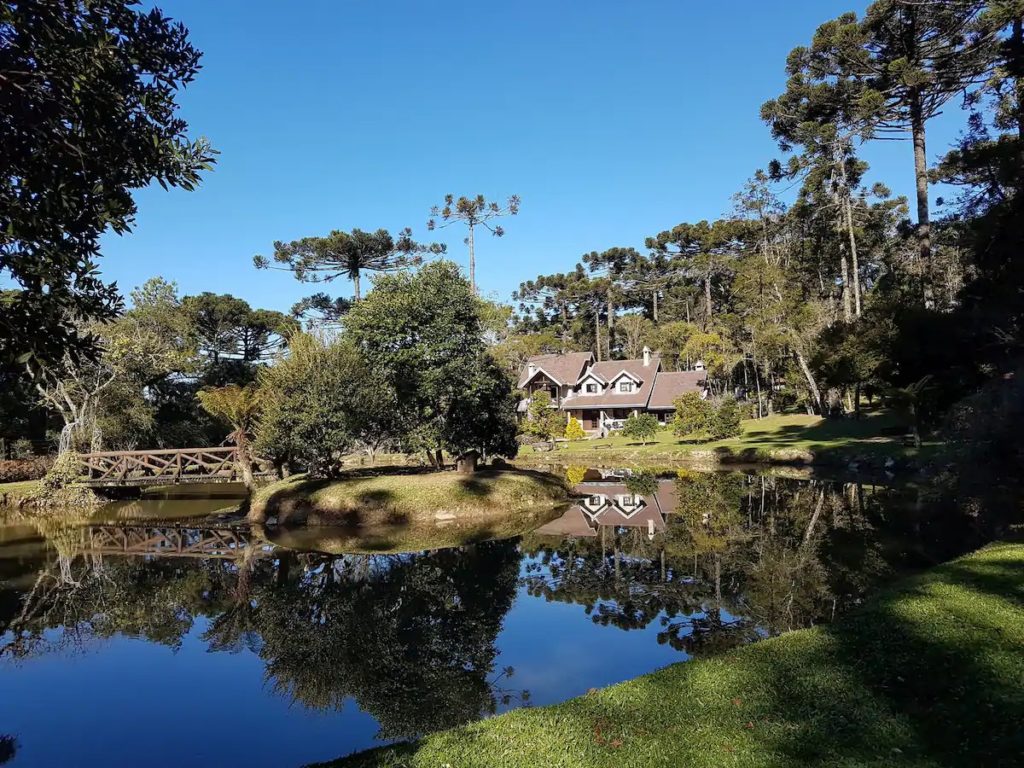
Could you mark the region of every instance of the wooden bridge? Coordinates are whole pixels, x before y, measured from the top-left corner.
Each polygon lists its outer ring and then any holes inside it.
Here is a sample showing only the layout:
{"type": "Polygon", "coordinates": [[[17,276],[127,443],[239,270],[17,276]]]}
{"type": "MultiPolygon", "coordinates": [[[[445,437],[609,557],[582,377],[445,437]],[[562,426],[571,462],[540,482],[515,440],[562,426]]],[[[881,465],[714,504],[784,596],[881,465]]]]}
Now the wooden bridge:
{"type": "Polygon", "coordinates": [[[79,478],[80,483],[93,487],[107,487],[189,483],[230,482],[240,480],[236,462],[238,454],[236,447],[218,447],[156,450],[102,452],[79,455],[82,473],[79,478]]]}
{"type": "MultiPolygon", "coordinates": [[[[252,534],[245,528],[226,526],[214,526],[178,525],[162,523],[154,525],[90,525],[81,527],[80,550],[82,554],[95,556],[112,555],[122,555],[235,560],[248,548],[253,546],[252,534]]],[[[256,556],[261,555],[261,549],[257,548],[256,556]]]]}

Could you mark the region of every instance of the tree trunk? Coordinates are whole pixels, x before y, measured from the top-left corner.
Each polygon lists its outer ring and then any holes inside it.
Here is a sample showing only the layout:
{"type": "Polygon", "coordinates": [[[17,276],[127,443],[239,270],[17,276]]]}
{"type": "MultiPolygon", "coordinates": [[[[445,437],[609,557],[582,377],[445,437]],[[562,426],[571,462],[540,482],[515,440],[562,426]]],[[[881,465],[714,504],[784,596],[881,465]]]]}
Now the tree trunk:
{"type": "Polygon", "coordinates": [[[923,296],[926,309],[934,306],[934,294],[932,282],[932,253],[928,190],[928,171],[927,167],[925,122],[919,90],[910,90],[910,109],[915,169],[917,213],[917,236],[921,263],[923,296]]]}
{"type": "Polygon", "coordinates": [[[595,308],[595,353],[597,362],[602,361],[601,346],[600,319],[600,312],[598,308],[595,308]]]}
{"type": "Polygon", "coordinates": [[[653,318],[653,321],[656,325],[658,322],[658,290],[656,289],[652,291],[652,304],[653,310],[652,314],[653,318]]]}
{"type": "Polygon", "coordinates": [[[568,306],[563,302],[561,306],[561,320],[562,324],[561,333],[561,347],[560,351],[564,354],[567,350],[568,346],[569,336],[568,306]]]}
{"type": "Polygon", "coordinates": [[[860,284],[859,259],[853,223],[852,208],[848,189],[845,201],[847,232],[848,232],[851,261],[853,288],[854,310],[855,316],[859,318],[862,311],[862,306],[860,284]]]}
{"type": "Polygon", "coordinates": [[[443,470],[445,466],[444,461],[442,449],[438,448],[435,451],[435,460],[437,469],[443,470]]]}
{"type": "Polygon", "coordinates": [[[841,256],[840,260],[841,264],[842,296],[843,317],[845,323],[849,323],[852,318],[852,312],[849,267],[845,246],[841,245],[841,256]]]}
{"type": "Polygon", "coordinates": [[[822,411],[822,400],[819,388],[807,363],[802,353],[798,350],[794,350],[794,354],[801,370],[804,375],[811,393],[814,406],[820,414],[822,411]]]}
{"type": "Polygon", "coordinates": [[[606,359],[611,360],[612,358],[612,348],[614,328],[615,310],[614,303],[610,297],[607,304],[607,310],[608,314],[607,321],[607,352],[606,359]]]}
{"type": "Polygon", "coordinates": [[[252,457],[249,451],[247,438],[240,433],[236,438],[236,465],[248,494],[251,495],[255,486],[255,482],[252,457]]]}
{"type": "Polygon", "coordinates": [[[361,298],[360,287],[360,274],[358,271],[354,271],[352,279],[353,280],[354,296],[354,300],[358,302],[361,298]]]}
{"type": "Polygon", "coordinates": [[[474,229],[474,225],[470,222],[468,229],[468,236],[467,240],[469,256],[469,274],[472,294],[476,296],[475,271],[474,229]]]}
{"type": "Polygon", "coordinates": [[[713,311],[711,287],[711,275],[710,272],[705,275],[704,283],[705,301],[705,331],[710,325],[713,311]]]}

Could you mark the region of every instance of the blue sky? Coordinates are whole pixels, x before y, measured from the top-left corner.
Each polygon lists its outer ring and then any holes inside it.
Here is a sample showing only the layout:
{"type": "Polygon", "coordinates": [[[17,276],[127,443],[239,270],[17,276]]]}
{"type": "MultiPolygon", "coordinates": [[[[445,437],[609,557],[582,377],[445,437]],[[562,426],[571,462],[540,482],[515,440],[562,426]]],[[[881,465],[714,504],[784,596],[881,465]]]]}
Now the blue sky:
{"type": "MultiPolygon", "coordinates": [[[[447,242],[452,259],[466,263],[462,232],[450,229],[427,235],[428,210],[448,193],[522,196],[521,214],[505,222],[505,238],[477,238],[478,281],[483,293],[505,300],[524,278],[571,268],[584,252],[618,245],[642,247],[644,237],[685,220],[717,217],[731,209],[730,197],[753,172],[778,153],[759,115],[760,103],[782,91],[786,53],[809,40],[817,25],[845,10],[861,11],[866,3],[813,0],[705,2],[563,2],[532,0],[516,3],[301,0],[287,4],[265,0],[169,0],[160,7],[190,28],[194,44],[204,52],[204,69],[180,99],[194,135],[207,135],[222,155],[197,192],[145,190],[138,193],[139,217],[132,235],[105,237],[102,270],[126,291],[156,274],[177,281],[183,293],[232,292],[257,306],[285,310],[310,290],[283,272],[255,272],[251,256],[272,253],[272,241],[324,234],[332,229],[413,227],[415,235],[447,242]]],[[[908,142],[877,142],[864,153],[873,166],[872,178],[885,180],[898,194],[912,193],[912,150],[908,142]]],[[[928,155],[934,160],[948,147],[964,119],[955,104],[931,126],[928,155]]]]}

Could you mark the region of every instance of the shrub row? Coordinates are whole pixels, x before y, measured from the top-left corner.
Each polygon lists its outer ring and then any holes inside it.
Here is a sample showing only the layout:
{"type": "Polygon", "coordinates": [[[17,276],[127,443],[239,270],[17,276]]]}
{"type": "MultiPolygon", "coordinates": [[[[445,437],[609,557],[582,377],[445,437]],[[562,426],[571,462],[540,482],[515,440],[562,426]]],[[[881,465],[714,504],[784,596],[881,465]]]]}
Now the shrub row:
{"type": "Polygon", "coordinates": [[[25,481],[41,479],[53,463],[52,457],[34,457],[27,459],[0,460],[0,483],[25,481]]]}

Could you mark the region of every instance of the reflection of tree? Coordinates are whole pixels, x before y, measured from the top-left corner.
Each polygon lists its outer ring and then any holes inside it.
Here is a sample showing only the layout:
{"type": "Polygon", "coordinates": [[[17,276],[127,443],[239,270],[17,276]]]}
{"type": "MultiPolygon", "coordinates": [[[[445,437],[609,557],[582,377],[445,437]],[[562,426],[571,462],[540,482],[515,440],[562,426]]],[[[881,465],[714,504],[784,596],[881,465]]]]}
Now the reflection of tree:
{"type": "Polygon", "coordinates": [[[275,689],[311,707],[340,708],[344,699],[351,696],[379,721],[384,738],[409,737],[473,720],[497,707],[495,684],[505,673],[494,671],[495,642],[501,623],[514,598],[519,556],[514,543],[505,541],[406,556],[347,556],[309,561],[304,573],[277,585],[260,584],[254,592],[256,625],[263,642],[260,654],[267,664],[267,674],[275,689]]]}
{"type": "Polygon", "coordinates": [[[13,760],[16,755],[17,747],[17,742],[13,736],[5,735],[0,735],[0,766],[13,760]]]}
{"type": "Polygon", "coordinates": [[[526,580],[533,595],[582,605],[595,622],[630,630],[660,624],[659,640],[691,653],[709,651],[823,621],[861,600],[882,579],[917,562],[921,550],[947,552],[948,540],[921,538],[923,527],[946,530],[954,525],[918,519],[916,528],[907,521],[915,490],[885,490],[859,484],[806,481],[737,473],[701,473],[680,471],[675,483],[675,507],[668,512],[666,530],[650,540],[634,530],[602,528],[596,538],[533,542],[526,580]]]}
{"type": "Polygon", "coordinates": [[[506,689],[513,670],[495,668],[497,634],[515,596],[520,555],[514,541],[480,543],[462,548],[398,556],[347,555],[339,556],[281,554],[276,560],[249,551],[236,561],[105,558],[97,564],[73,557],[67,580],[59,578],[60,566],[50,563],[39,581],[48,585],[27,595],[1,653],[24,656],[122,634],[177,647],[200,615],[210,618],[203,639],[212,651],[252,651],[265,660],[267,680],[275,691],[311,708],[339,708],[349,696],[379,721],[384,738],[409,737],[473,720],[514,698],[525,700],[529,694],[506,689]]]}

